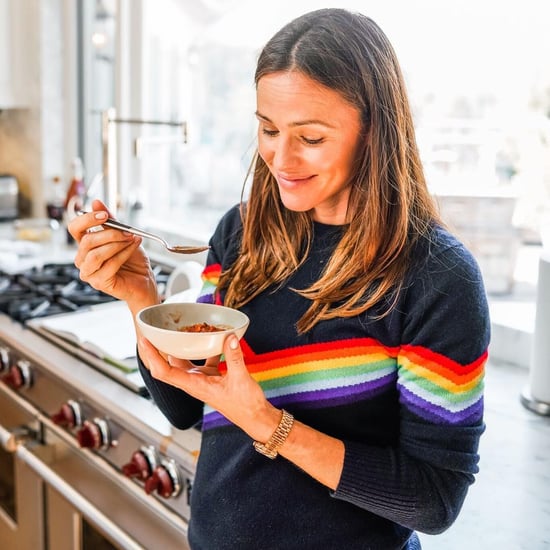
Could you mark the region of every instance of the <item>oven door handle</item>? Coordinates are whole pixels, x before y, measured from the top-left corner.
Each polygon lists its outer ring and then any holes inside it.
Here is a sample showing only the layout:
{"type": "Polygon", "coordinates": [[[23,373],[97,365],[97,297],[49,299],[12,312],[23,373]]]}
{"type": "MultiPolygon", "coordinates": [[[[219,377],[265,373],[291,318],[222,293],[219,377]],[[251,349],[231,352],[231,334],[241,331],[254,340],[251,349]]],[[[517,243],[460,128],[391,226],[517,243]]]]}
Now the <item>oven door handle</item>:
{"type": "Polygon", "coordinates": [[[0,444],[3,449],[10,453],[15,453],[20,445],[36,436],[35,432],[26,426],[16,428],[10,431],[0,425],[0,444]]]}
{"type": "MultiPolygon", "coordinates": [[[[139,544],[65,481],[55,472],[23,445],[19,443],[15,443],[15,450],[9,452],[15,452],[19,459],[26,463],[41,479],[61,494],[76,510],[97,527],[116,544],[128,550],[145,550],[139,544]]],[[[5,440],[9,447],[13,434],[0,426],[0,436],[3,447],[5,440]]]]}

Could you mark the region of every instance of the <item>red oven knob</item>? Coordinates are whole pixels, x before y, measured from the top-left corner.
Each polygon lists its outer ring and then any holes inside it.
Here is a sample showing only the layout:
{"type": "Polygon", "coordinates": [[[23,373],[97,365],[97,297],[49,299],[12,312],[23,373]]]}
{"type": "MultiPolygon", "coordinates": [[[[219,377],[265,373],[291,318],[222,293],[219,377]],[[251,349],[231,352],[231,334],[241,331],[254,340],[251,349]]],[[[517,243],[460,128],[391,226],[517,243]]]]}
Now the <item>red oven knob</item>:
{"type": "Polygon", "coordinates": [[[8,372],[0,379],[3,381],[9,386],[14,389],[27,388],[32,387],[32,376],[29,361],[20,360],[16,364],[9,367],[8,372]]]}
{"type": "Polygon", "coordinates": [[[3,372],[8,370],[10,363],[10,359],[9,348],[2,346],[0,348],[0,372],[3,372]]]}
{"type": "Polygon", "coordinates": [[[130,478],[136,478],[142,481],[147,480],[152,474],[158,463],[158,458],[155,449],[151,445],[146,447],[141,447],[140,450],[134,452],[130,460],[130,462],[122,466],[122,470],[123,474],[130,478]]]}
{"type": "Polygon", "coordinates": [[[82,417],[80,405],[75,401],[69,400],[62,405],[58,412],[53,414],[51,417],[52,421],[57,425],[67,428],[74,428],[82,425],[82,417]]]}
{"type": "Polygon", "coordinates": [[[111,445],[110,431],[106,421],[98,418],[96,418],[92,421],[84,421],[83,425],[78,431],[76,435],[80,447],[85,448],[107,450],[111,445]]]}
{"type": "Polygon", "coordinates": [[[176,497],[181,491],[181,480],[175,463],[171,460],[163,460],[161,465],[157,466],[150,477],[145,482],[145,493],[150,494],[154,491],[156,491],[158,495],[164,498],[176,497]]]}

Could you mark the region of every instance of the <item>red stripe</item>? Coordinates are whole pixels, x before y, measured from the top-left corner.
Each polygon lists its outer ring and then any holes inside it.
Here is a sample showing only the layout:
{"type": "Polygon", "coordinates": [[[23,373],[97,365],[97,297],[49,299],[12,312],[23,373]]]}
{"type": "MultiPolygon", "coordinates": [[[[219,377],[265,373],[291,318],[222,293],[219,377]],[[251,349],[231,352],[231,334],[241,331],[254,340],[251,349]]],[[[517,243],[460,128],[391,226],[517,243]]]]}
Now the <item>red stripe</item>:
{"type": "Polygon", "coordinates": [[[487,350],[479,357],[469,364],[463,365],[451,359],[444,355],[420,346],[405,345],[401,347],[405,355],[415,362],[431,370],[451,372],[460,376],[468,375],[477,376],[482,370],[488,356],[487,350]],[[415,356],[418,360],[414,360],[415,356]]]}
{"type": "Polygon", "coordinates": [[[405,345],[401,347],[384,346],[373,338],[360,338],[318,343],[271,351],[263,354],[256,354],[243,337],[241,344],[245,360],[251,372],[258,372],[291,364],[297,364],[301,362],[343,357],[352,357],[368,353],[386,353],[388,357],[396,357],[401,353],[408,357],[411,361],[454,382],[463,383],[482,374],[488,355],[487,351],[474,361],[467,365],[463,365],[450,359],[444,355],[420,346],[405,345]]]}
{"type": "Polygon", "coordinates": [[[203,271],[203,276],[208,276],[212,274],[220,275],[221,271],[221,264],[217,263],[218,264],[211,264],[206,266],[203,271]]]}

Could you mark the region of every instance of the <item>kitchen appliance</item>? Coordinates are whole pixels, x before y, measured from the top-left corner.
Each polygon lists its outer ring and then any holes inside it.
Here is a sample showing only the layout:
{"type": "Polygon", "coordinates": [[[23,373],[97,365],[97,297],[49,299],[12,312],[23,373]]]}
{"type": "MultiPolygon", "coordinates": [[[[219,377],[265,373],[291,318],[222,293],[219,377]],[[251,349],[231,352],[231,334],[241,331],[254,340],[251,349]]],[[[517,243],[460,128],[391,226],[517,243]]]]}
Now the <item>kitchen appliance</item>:
{"type": "Polygon", "coordinates": [[[19,213],[18,200],[19,202],[19,186],[17,180],[14,176],[5,174],[0,174],[0,220],[12,220],[17,218],[19,213]]]}
{"type": "MultiPolygon", "coordinates": [[[[24,550],[114,548],[120,549],[187,548],[186,539],[190,496],[200,441],[200,430],[177,431],[171,426],[147,394],[136,369],[130,382],[126,373],[95,355],[45,331],[44,322],[113,306],[112,298],[100,293],[78,279],[78,272],[72,264],[46,264],[17,273],[0,273],[0,547],[24,550]]],[[[160,288],[169,276],[170,268],[160,265],[155,267],[160,288]]]]}
{"type": "Polygon", "coordinates": [[[550,344],[548,336],[550,332],[550,248],[543,249],[539,261],[539,267],[537,285],[535,326],[534,330],[531,354],[529,379],[529,383],[523,390],[520,397],[523,405],[530,410],[544,416],[550,416],[550,344]]]}

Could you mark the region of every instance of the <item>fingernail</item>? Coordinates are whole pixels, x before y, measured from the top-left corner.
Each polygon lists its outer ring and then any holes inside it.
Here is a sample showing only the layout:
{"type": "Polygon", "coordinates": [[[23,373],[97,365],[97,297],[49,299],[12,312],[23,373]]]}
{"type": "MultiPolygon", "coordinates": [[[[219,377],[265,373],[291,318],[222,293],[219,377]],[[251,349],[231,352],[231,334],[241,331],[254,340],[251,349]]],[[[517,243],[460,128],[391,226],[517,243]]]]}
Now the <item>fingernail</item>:
{"type": "Polygon", "coordinates": [[[232,336],[229,343],[229,347],[234,350],[236,350],[238,347],[238,340],[236,336],[232,336]]]}
{"type": "Polygon", "coordinates": [[[108,217],[107,212],[101,211],[99,211],[95,213],[95,218],[99,220],[100,219],[105,219],[108,217]]]}

